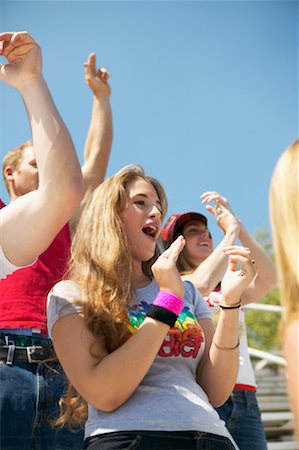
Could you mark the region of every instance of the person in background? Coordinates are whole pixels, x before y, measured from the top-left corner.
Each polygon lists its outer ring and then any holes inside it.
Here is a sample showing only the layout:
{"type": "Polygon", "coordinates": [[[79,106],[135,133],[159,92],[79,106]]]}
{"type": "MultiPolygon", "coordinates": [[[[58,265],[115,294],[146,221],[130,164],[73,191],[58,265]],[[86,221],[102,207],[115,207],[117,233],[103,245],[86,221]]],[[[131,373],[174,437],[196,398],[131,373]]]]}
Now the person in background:
{"type": "Polygon", "coordinates": [[[286,149],[280,157],[273,172],[270,188],[270,211],[275,257],[281,295],[281,302],[285,309],[283,319],[283,349],[287,364],[287,374],[289,395],[293,412],[296,432],[299,439],[299,255],[299,247],[298,243],[299,237],[299,155],[299,138],[286,149]]]}
{"type": "Polygon", "coordinates": [[[41,71],[42,60],[40,47],[32,37],[26,32],[5,32],[0,34],[0,56],[6,57],[7,63],[0,65],[0,79],[18,90],[25,104],[31,128],[35,155],[35,162],[39,171],[39,186],[32,192],[28,192],[18,200],[1,209],[0,216],[0,279],[4,278],[19,267],[31,264],[49,245],[57,233],[69,219],[81,201],[83,193],[82,175],[76,153],[70,136],[56,108],[41,71]]]}
{"type": "MultiPolygon", "coordinates": [[[[254,279],[243,292],[241,296],[242,306],[239,311],[240,349],[239,369],[236,384],[231,395],[222,406],[216,409],[241,450],[268,449],[256,397],[256,384],[253,369],[248,351],[246,329],[243,306],[262,297],[276,285],[276,277],[274,265],[263,249],[248,232],[242,223],[233,212],[226,198],[215,192],[206,192],[201,197],[204,204],[215,202],[215,207],[207,204],[206,209],[215,216],[218,225],[224,233],[224,237],[214,250],[211,235],[208,228],[208,221],[205,215],[194,212],[173,215],[169,218],[162,231],[162,236],[168,248],[181,233],[184,237],[186,244],[178,259],[177,267],[183,279],[192,281],[205,298],[216,321],[218,316],[222,299],[221,281],[226,269],[228,261],[226,248],[230,248],[239,239],[243,245],[249,248],[254,260],[257,273],[254,279]]],[[[221,374],[219,381],[223,381],[221,374]]]]}
{"type": "MultiPolygon", "coordinates": [[[[62,368],[58,362],[47,330],[46,307],[46,298],[49,291],[56,282],[62,279],[70,253],[71,237],[75,231],[83,206],[94,190],[104,179],[112,144],[112,116],[110,102],[110,87],[108,83],[109,74],[104,68],[96,70],[96,55],[92,53],[85,64],[85,79],[93,94],[93,104],[90,125],[86,141],[82,171],[84,182],[85,193],[80,206],[33,265],[27,268],[19,270],[0,283],[0,354],[1,364],[0,407],[1,421],[0,446],[2,450],[51,449],[81,449],[83,444],[82,428],[75,433],[67,429],[58,430],[54,428],[52,422],[59,414],[58,402],[66,387],[66,380],[62,368]]],[[[31,141],[12,151],[3,159],[3,176],[11,201],[9,206],[20,201],[28,192],[33,193],[38,189],[40,176],[31,141]]]]}
{"type": "Polygon", "coordinates": [[[107,179],[95,191],[80,220],[72,249],[72,257],[67,279],[55,285],[48,297],[48,325],[58,357],[72,385],[62,406],[62,414],[57,424],[72,422],[85,423],[85,449],[133,448],[138,449],[234,449],[236,446],[212,405],[217,406],[224,402],[233,388],[238,370],[238,312],[240,295],[256,275],[250,252],[247,248],[234,246],[226,250],[229,259],[228,268],[222,282],[222,298],[220,318],[215,331],[208,307],[192,283],[182,281],[176,266],[177,259],[185,244],[185,240],[181,235],[159,258],[158,243],[167,204],[164,190],[158,181],[146,175],[139,166],[128,166],[107,179]]]}

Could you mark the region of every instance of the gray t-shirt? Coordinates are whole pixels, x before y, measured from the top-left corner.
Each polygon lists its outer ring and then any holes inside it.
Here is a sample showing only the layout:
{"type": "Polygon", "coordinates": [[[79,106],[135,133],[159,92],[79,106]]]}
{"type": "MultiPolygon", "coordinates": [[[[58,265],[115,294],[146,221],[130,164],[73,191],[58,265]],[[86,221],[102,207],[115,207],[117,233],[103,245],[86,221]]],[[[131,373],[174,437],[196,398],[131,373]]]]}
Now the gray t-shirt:
{"type": "MultiPolygon", "coordinates": [[[[184,281],[185,291],[184,299],[185,305],[174,327],[170,329],[152,365],[140,384],[128,400],[121,406],[113,412],[102,412],[89,405],[89,415],[85,427],[85,438],[103,433],[132,430],[195,431],[209,432],[231,438],[223,422],[209,402],[207,395],[196,381],[196,369],[204,351],[205,343],[205,336],[197,320],[212,317],[206,303],[192,283],[184,281]]],[[[48,326],[50,335],[54,322],[64,315],[79,312],[78,306],[73,306],[72,301],[80,299],[80,288],[71,281],[64,281],[57,284],[49,295],[48,300],[48,326]]],[[[143,289],[136,289],[129,313],[130,319],[130,330],[133,334],[146,316],[149,305],[153,302],[159,291],[159,287],[154,280],[143,289]]]]}

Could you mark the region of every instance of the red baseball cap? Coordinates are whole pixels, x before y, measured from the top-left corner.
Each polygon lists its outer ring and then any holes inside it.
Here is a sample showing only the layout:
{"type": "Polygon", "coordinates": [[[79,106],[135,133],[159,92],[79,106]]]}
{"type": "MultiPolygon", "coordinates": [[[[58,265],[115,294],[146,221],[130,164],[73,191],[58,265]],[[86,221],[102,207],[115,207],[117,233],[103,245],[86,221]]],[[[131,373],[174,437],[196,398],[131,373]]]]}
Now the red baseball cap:
{"type": "Polygon", "coordinates": [[[191,221],[198,221],[202,223],[207,227],[208,222],[207,218],[203,215],[199,213],[195,212],[187,212],[182,214],[174,214],[170,216],[162,230],[161,235],[162,238],[168,247],[181,233],[183,226],[187,223],[191,221]]]}

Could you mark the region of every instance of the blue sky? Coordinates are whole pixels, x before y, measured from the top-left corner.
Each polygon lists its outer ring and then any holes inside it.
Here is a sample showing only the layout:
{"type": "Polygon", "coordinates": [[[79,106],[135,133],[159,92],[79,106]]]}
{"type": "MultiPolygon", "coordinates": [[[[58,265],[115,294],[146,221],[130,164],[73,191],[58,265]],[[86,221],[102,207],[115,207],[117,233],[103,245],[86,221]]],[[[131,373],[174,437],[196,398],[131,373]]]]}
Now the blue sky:
{"type": "MultiPolygon", "coordinates": [[[[71,133],[81,162],[85,139],[89,124],[92,96],[84,81],[83,64],[90,52],[96,51],[98,66],[104,66],[111,72],[112,102],[114,125],[114,142],[108,169],[108,176],[126,164],[140,163],[147,172],[161,181],[167,191],[169,202],[169,214],[194,210],[205,212],[200,200],[200,194],[207,190],[215,190],[227,196],[236,212],[251,232],[262,226],[269,228],[268,197],[269,184],[274,164],[284,148],[298,136],[298,2],[294,0],[220,1],[15,1],[0,0],[0,27],[2,31],[27,30],[36,38],[43,50],[43,72],[58,107],[71,133]]],[[[0,146],[1,158],[12,148],[31,137],[22,100],[15,90],[0,82],[0,146]]],[[[211,216],[210,228],[217,242],[221,236],[211,216]]],[[[4,185],[1,181],[0,196],[7,201],[4,185]]]]}

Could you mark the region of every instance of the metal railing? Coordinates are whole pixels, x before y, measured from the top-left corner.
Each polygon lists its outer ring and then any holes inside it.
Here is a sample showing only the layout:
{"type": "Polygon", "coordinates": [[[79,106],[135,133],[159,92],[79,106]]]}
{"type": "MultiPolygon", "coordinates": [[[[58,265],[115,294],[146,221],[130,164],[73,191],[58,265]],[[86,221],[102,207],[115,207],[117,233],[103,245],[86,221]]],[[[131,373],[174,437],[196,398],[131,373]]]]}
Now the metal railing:
{"type": "MultiPolygon", "coordinates": [[[[272,353],[248,347],[249,355],[261,359],[255,366],[255,370],[260,370],[264,368],[268,363],[272,363],[276,364],[280,366],[286,366],[286,362],[285,358],[277,355],[273,355],[272,353]]],[[[282,313],[284,309],[282,306],[276,305],[250,303],[252,304],[246,304],[245,309],[251,309],[278,313],[282,313]]]]}
{"type": "Polygon", "coordinates": [[[246,310],[247,309],[252,309],[268,311],[282,313],[280,312],[284,311],[284,307],[277,305],[261,304],[260,302],[259,304],[255,303],[252,303],[245,305],[246,310]]]}

